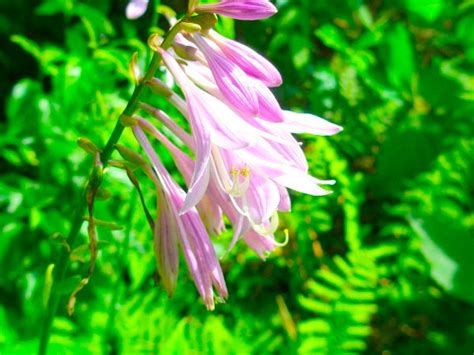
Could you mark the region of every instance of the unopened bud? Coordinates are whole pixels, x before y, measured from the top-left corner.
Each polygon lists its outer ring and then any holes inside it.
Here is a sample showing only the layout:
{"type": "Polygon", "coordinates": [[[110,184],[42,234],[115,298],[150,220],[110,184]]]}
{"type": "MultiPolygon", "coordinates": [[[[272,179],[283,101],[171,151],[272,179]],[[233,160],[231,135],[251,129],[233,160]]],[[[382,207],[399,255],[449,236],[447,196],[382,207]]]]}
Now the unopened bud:
{"type": "Polygon", "coordinates": [[[85,151],[90,154],[94,155],[99,152],[100,152],[99,148],[90,140],[86,138],[82,137],[77,140],[78,145],[85,151]]]}
{"type": "Polygon", "coordinates": [[[169,97],[173,95],[173,91],[164,84],[163,82],[156,78],[152,78],[146,82],[146,85],[150,87],[152,91],[164,97],[169,97]]]}
{"type": "Polygon", "coordinates": [[[139,154],[132,150],[122,145],[117,144],[116,147],[119,153],[122,157],[124,159],[138,166],[146,166],[146,161],[139,154]]]}
{"type": "Polygon", "coordinates": [[[191,33],[198,32],[202,30],[202,28],[200,25],[200,24],[192,22],[181,22],[180,25],[180,29],[181,29],[186,32],[191,33]]]}

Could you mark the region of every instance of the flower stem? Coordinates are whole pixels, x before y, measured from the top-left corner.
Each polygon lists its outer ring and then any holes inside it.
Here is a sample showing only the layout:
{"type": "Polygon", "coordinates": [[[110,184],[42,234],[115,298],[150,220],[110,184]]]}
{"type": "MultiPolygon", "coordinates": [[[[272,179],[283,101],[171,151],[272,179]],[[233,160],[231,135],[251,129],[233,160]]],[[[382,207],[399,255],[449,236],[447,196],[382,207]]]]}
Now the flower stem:
{"type": "MultiPolygon", "coordinates": [[[[125,128],[121,123],[121,117],[133,114],[138,102],[139,97],[144,88],[144,84],[140,84],[135,89],[131,99],[126,108],[118,120],[112,133],[101,155],[101,160],[104,168],[107,166],[115,146],[119,140],[125,128]]],[[[52,323],[57,312],[60,299],[60,292],[53,287],[53,288],[47,303],[46,312],[43,322],[40,337],[39,354],[42,355],[46,354],[50,336],[52,323]]],[[[84,220],[83,216],[87,207],[86,194],[86,190],[84,190],[80,200],[76,208],[70,231],[67,240],[68,244],[72,247],[74,245],[84,220]]],[[[64,280],[69,266],[69,251],[64,250],[61,254],[54,270],[56,270],[56,275],[54,275],[54,284],[58,285],[64,280]]]]}
{"type": "MultiPolygon", "coordinates": [[[[145,89],[146,84],[154,75],[161,61],[160,53],[154,52],[150,65],[144,77],[135,88],[131,97],[125,109],[118,119],[113,131],[106,144],[101,155],[101,161],[105,170],[113,152],[125,128],[120,119],[132,116],[138,107],[140,97],[145,89]]],[[[61,254],[55,268],[54,284],[46,306],[45,316],[43,320],[40,336],[39,351],[39,355],[45,355],[47,351],[51,330],[52,324],[58,309],[60,298],[60,292],[54,286],[62,283],[66,276],[69,265],[69,252],[65,249],[61,254]]],[[[72,247],[76,240],[84,220],[83,216],[87,207],[86,194],[86,188],[81,195],[81,198],[77,205],[67,240],[68,244],[72,247]]],[[[164,49],[169,48],[175,36],[180,30],[181,21],[178,21],[167,33],[161,46],[164,49]]]]}

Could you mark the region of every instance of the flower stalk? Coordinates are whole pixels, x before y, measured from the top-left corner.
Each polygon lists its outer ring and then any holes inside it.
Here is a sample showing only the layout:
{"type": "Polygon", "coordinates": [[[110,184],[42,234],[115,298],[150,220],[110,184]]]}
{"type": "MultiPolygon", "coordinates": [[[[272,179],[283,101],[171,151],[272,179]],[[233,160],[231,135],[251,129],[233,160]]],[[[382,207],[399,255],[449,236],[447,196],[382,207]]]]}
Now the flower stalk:
{"type": "MultiPolygon", "coordinates": [[[[82,142],[88,151],[95,151],[95,165],[102,168],[93,170],[86,190],[77,210],[68,241],[72,245],[78,236],[85,207],[89,208],[89,231],[91,254],[91,271],[95,257],[95,236],[91,193],[98,190],[102,176],[96,175],[109,165],[112,152],[117,148],[125,161],[114,161],[113,166],[125,168],[129,162],[138,166],[153,183],[156,190],[156,213],[154,219],[145,205],[137,179],[127,171],[138,191],[149,223],[153,231],[157,268],[167,292],[172,295],[177,284],[179,263],[179,249],[183,252],[189,272],[206,307],[210,310],[229,296],[219,260],[211,241],[212,235],[221,233],[227,224],[233,227],[233,236],[226,253],[241,239],[263,259],[281,244],[274,239],[279,226],[278,212],[288,212],[291,208],[289,189],[316,196],[324,196],[331,192],[320,186],[334,184],[334,180],[320,180],[310,175],[304,152],[292,133],[337,134],[342,128],[310,114],[302,114],[283,110],[270,88],[282,85],[282,77],[272,63],[250,48],[222,36],[213,30],[218,15],[244,20],[255,20],[269,17],[278,11],[269,0],[221,0],[212,4],[200,5],[198,0],[189,1],[188,14],[178,21],[171,15],[167,17],[172,26],[162,41],[158,35],[151,35],[147,43],[154,53],[147,71],[141,78],[135,54],[129,66],[136,86],[131,98],[118,120],[102,154],[88,144],[82,142]],[[163,111],[139,100],[146,86],[176,108],[187,122],[184,129],[163,111]],[[184,178],[185,188],[176,183],[156,152],[150,138],[164,146],[173,157],[177,169],[184,178]],[[131,129],[145,157],[117,144],[125,128],[131,129]],[[134,114],[139,109],[160,121],[183,145],[175,145],[147,119],[134,114]],[[180,91],[166,85],[153,76],[161,64],[173,77],[180,91]]],[[[40,354],[45,354],[52,323],[59,303],[59,292],[53,292],[49,299],[40,342],[40,354]]],[[[148,0],[130,0],[128,18],[136,18],[146,11],[148,0]]],[[[68,269],[68,253],[63,253],[57,265],[56,283],[63,281],[68,269]]],[[[75,291],[74,295],[86,284],[90,276],[90,272],[75,291]]]]}
{"type": "MultiPolygon", "coordinates": [[[[109,164],[112,154],[124,131],[125,127],[122,123],[123,118],[133,116],[139,105],[140,98],[146,86],[147,81],[151,80],[159,66],[161,59],[159,52],[154,52],[148,70],[135,88],[129,101],[126,107],[117,120],[116,124],[100,156],[103,171],[109,164]]],[[[57,312],[60,300],[60,292],[55,289],[55,285],[61,284],[65,278],[70,265],[69,260],[70,254],[68,250],[63,250],[58,260],[54,269],[53,284],[51,292],[47,302],[45,313],[41,328],[39,348],[38,354],[42,355],[46,354],[51,332],[51,327],[57,312]]],[[[84,214],[88,206],[87,189],[84,189],[76,208],[69,233],[66,240],[69,246],[73,246],[78,236],[84,220],[84,214]]],[[[174,38],[179,32],[182,20],[173,25],[165,36],[161,46],[163,48],[169,48],[174,38]]],[[[94,181],[98,180],[96,174],[98,170],[93,168],[89,181],[94,181]]]]}

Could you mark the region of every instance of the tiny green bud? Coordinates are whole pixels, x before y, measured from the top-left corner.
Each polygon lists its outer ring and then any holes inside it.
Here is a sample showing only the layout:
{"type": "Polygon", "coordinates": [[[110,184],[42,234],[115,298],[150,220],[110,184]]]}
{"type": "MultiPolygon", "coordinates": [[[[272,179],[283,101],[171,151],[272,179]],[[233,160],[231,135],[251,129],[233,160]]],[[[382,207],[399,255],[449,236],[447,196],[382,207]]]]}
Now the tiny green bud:
{"type": "Polygon", "coordinates": [[[164,84],[163,82],[156,78],[152,78],[146,82],[146,85],[150,87],[152,91],[164,97],[169,97],[173,95],[173,91],[164,84]]]}
{"type": "Polygon", "coordinates": [[[198,32],[202,30],[202,28],[200,25],[200,24],[192,22],[181,22],[179,26],[180,26],[180,29],[184,30],[184,31],[189,33],[198,32]]]}
{"type": "Polygon", "coordinates": [[[94,155],[99,152],[100,152],[99,148],[90,140],[87,138],[82,137],[77,140],[77,144],[85,151],[90,154],[94,155]]]}
{"type": "Polygon", "coordinates": [[[138,166],[142,167],[147,165],[146,161],[139,154],[132,150],[122,145],[118,144],[117,143],[116,147],[119,153],[122,157],[124,159],[138,166]]]}

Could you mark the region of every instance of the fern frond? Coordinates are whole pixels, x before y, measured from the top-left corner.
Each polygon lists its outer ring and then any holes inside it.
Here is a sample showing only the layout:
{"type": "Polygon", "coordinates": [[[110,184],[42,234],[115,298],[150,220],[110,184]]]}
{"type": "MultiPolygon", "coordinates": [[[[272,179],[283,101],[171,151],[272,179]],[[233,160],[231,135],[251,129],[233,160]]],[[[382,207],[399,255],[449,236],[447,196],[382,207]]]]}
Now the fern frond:
{"type": "Polygon", "coordinates": [[[298,352],[316,354],[354,354],[366,350],[366,339],[371,333],[370,323],[372,315],[377,311],[376,299],[377,273],[377,267],[369,253],[363,250],[349,253],[347,260],[339,256],[335,256],[332,261],[334,265],[331,269],[323,268],[316,272],[314,279],[308,281],[307,286],[309,295],[299,296],[299,301],[302,307],[314,314],[313,318],[303,320],[297,325],[302,339],[298,352]]]}

